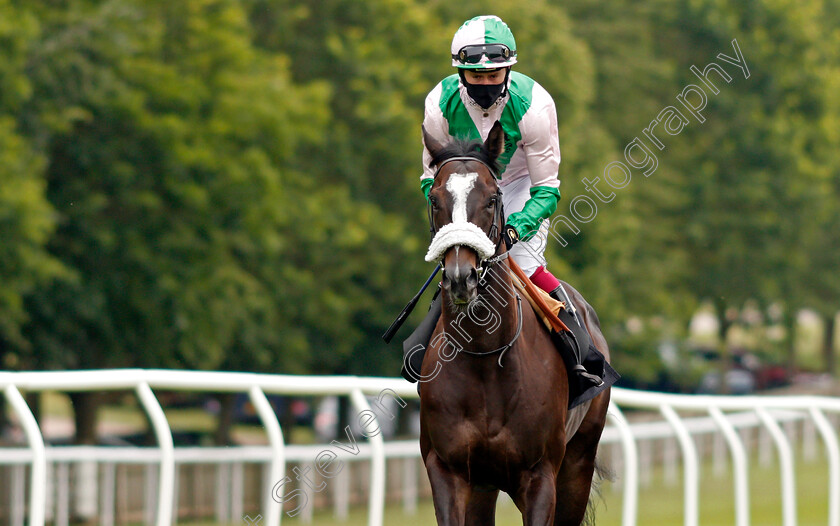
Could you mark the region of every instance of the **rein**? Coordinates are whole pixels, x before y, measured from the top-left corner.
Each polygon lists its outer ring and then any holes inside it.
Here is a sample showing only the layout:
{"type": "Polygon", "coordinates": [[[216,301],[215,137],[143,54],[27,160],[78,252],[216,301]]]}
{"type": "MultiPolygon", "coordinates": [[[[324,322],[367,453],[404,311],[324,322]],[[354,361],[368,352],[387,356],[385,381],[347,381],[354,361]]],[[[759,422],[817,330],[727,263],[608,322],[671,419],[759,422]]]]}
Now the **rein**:
{"type": "Polygon", "coordinates": [[[480,353],[466,350],[462,348],[458,353],[463,353],[478,357],[490,355],[497,353],[501,353],[498,359],[498,365],[503,368],[502,359],[506,351],[510,349],[515,344],[521,333],[523,321],[522,311],[521,298],[518,292],[516,292],[518,325],[514,336],[510,342],[505,345],[494,350],[480,353]]]}

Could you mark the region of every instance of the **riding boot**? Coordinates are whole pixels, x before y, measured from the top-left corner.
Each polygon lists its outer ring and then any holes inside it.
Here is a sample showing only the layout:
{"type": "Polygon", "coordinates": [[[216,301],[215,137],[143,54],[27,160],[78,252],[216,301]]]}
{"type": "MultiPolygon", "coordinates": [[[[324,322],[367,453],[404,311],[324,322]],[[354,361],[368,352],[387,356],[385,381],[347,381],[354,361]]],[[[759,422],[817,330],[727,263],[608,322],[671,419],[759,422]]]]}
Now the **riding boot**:
{"type": "Polygon", "coordinates": [[[574,312],[574,307],[561,285],[549,293],[551,297],[565,304],[566,308],[560,310],[558,317],[572,332],[562,332],[559,336],[565,347],[570,351],[568,363],[569,369],[577,375],[581,390],[584,391],[591,386],[599,387],[604,384],[603,376],[603,358],[591,342],[591,338],[578,314],[574,312]],[[588,369],[585,365],[594,354],[590,351],[595,351],[594,355],[600,356],[600,363],[592,364],[596,367],[588,369]]]}

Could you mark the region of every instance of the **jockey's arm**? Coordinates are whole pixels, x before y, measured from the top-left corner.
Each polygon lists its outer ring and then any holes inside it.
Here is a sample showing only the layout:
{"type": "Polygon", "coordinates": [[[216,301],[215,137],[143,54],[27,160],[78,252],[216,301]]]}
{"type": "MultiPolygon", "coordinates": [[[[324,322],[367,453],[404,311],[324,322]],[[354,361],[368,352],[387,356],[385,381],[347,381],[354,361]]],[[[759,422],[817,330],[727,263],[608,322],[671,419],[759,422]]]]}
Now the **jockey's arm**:
{"type": "Polygon", "coordinates": [[[534,103],[521,122],[522,142],[531,181],[530,198],[519,212],[509,214],[507,223],[514,227],[519,235],[520,239],[527,240],[531,239],[537,231],[542,221],[550,217],[556,209],[560,197],[558,171],[560,156],[556,110],[553,100],[543,88],[535,86],[535,94],[534,103]]]}
{"type": "MultiPolygon", "coordinates": [[[[438,84],[428,95],[425,101],[425,108],[423,126],[428,134],[441,143],[446,143],[449,139],[447,122],[442,113],[438,105],[441,92],[441,84],[438,84]]],[[[423,172],[420,179],[421,188],[428,202],[430,190],[433,184],[435,171],[430,165],[432,158],[424,143],[422,158],[423,166],[423,172]]]]}

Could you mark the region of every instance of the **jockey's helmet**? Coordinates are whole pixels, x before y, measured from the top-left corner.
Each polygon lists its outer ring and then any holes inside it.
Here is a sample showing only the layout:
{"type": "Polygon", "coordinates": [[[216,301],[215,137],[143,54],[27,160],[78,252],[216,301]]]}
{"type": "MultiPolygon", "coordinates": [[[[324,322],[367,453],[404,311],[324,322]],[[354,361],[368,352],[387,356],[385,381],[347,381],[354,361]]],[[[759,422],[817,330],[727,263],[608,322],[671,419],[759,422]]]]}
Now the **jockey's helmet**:
{"type": "Polygon", "coordinates": [[[483,70],[497,69],[510,66],[517,62],[515,39],[510,29],[499,17],[490,15],[475,17],[467,21],[456,31],[451,44],[452,65],[460,69],[483,70]]]}

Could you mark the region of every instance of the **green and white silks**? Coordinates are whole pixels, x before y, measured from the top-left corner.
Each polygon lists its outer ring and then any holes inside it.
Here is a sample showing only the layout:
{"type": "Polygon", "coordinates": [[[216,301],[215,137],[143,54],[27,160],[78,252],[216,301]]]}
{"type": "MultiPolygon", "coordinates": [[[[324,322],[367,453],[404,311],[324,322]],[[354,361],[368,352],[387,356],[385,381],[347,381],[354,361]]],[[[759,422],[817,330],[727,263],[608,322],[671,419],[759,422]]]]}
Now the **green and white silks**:
{"type": "MultiPolygon", "coordinates": [[[[424,124],[426,131],[443,144],[452,138],[485,140],[495,122],[500,120],[505,134],[505,150],[498,160],[503,168],[498,180],[503,191],[512,182],[525,177],[530,177],[530,197],[520,210],[506,210],[508,223],[514,226],[523,240],[531,239],[543,220],[554,212],[560,195],[558,173],[560,155],[555,104],[546,90],[533,80],[519,72],[510,72],[508,94],[487,110],[482,109],[470,99],[457,74],[446,77],[426,97],[424,124]]],[[[423,158],[424,172],[421,178],[421,187],[426,197],[433,182],[434,169],[428,166],[432,157],[424,147],[423,158]]]]}

